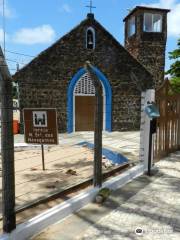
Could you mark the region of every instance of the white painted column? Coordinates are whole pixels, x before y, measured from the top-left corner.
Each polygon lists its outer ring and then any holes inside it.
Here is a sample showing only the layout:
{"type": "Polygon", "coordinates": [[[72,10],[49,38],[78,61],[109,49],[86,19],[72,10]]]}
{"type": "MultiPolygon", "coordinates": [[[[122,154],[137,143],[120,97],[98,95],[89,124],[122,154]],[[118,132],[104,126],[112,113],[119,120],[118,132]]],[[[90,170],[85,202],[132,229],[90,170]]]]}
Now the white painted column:
{"type": "Polygon", "coordinates": [[[144,106],[145,104],[145,92],[142,92],[141,95],[141,117],[140,132],[140,147],[139,158],[142,163],[144,162],[144,147],[143,140],[144,136],[145,120],[144,106]]]}
{"type": "MultiPolygon", "coordinates": [[[[149,142],[150,124],[150,119],[147,115],[144,110],[147,105],[147,102],[154,102],[155,100],[155,91],[154,89],[150,89],[145,92],[142,92],[141,103],[141,120],[140,137],[140,161],[144,163],[144,171],[147,171],[148,169],[148,160],[149,142]]],[[[153,155],[152,156],[153,158],[153,155]]]]}

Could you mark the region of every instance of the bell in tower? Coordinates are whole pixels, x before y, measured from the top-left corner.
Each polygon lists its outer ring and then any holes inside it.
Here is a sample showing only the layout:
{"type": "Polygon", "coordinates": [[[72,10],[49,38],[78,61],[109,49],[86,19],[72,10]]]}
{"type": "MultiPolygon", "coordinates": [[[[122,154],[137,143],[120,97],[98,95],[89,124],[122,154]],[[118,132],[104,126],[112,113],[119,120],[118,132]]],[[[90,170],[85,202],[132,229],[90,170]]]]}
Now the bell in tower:
{"type": "Polygon", "coordinates": [[[93,49],[93,35],[92,31],[88,30],[87,35],[87,44],[89,49],[93,49]]]}
{"type": "Polygon", "coordinates": [[[92,30],[90,29],[88,29],[87,34],[87,48],[89,49],[93,49],[94,47],[94,35],[92,30]]]}

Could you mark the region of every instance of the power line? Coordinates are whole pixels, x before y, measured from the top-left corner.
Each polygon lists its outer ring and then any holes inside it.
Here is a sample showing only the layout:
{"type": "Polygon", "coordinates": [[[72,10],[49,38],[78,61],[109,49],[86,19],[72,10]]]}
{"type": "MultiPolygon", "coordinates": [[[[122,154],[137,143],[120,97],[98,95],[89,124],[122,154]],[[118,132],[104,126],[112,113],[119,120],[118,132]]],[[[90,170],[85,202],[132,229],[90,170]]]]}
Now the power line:
{"type": "Polygon", "coordinates": [[[6,0],[3,0],[2,4],[3,2],[3,7],[2,5],[3,9],[3,33],[4,47],[4,56],[5,56],[6,42],[6,28],[5,15],[5,2],[4,1],[6,0]]]}
{"type": "Polygon", "coordinates": [[[9,59],[6,58],[6,61],[11,62],[18,63],[19,64],[26,65],[28,63],[17,61],[19,60],[9,59]]]}
{"type": "Polygon", "coordinates": [[[34,56],[22,53],[18,52],[17,52],[6,50],[6,52],[14,54],[28,57],[33,58],[37,57],[35,56],[34,56]]]}

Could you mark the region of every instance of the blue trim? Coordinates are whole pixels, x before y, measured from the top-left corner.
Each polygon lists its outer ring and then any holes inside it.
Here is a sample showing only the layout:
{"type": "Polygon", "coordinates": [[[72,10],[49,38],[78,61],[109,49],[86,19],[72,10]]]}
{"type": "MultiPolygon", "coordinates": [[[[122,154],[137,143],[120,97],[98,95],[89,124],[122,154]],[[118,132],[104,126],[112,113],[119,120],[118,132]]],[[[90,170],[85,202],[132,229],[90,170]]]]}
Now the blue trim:
{"type": "MultiPolygon", "coordinates": [[[[106,98],[106,115],[105,130],[111,132],[112,130],[112,92],[110,84],[108,80],[101,71],[99,71],[96,67],[92,67],[94,72],[101,81],[104,87],[106,98]]],[[[68,90],[67,99],[67,118],[68,120],[67,125],[67,129],[68,133],[74,132],[73,131],[73,94],[75,86],[77,82],[81,77],[83,75],[87,72],[86,71],[84,68],[81,68],[75,75],[72,79],[69,85],[68,90]]]]}
{"type": "MultiPolygon", "coordinates": [[[[103,148],[102,149],[102,155],[103,155],[114,164],[120,164],[127,163],[129,160],[123,155],[122,154],[115,151],[109,150],[111,149],[103,148]]],[[[81,142],[76,145],[84,146],[82,145],[87,145],[87,148],[92,149],[94,149],[94,144],[93,144],[89,142],[83,141],[85,142],[81,142]]]]}

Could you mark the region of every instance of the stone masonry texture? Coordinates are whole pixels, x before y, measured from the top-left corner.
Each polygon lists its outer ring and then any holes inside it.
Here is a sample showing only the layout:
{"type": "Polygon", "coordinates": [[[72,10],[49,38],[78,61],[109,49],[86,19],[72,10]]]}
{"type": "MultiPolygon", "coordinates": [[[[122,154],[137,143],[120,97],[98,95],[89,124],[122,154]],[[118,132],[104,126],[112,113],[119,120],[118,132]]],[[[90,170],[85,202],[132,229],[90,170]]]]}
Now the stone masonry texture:
{"type": "Polygon", "coordinates": [[[68,87],[72,78],[84,65],[87,60],[89,61],[101,71],[108,79],[112,89],[112,131],[122,131],[139,129],[140,125],[141,91],[152,87],[153,83],[152,75],[134,58],[130,55],[126,49],[91,16],[89,16],[70,32],[63,37],[33,60],[26,66],[14,75],[13,79],[19,83],[21,119],[22,119],[22,108],[57,108],[58,116],[58,124],[59,132],[67,132],[67,95],[68,87]],[[93,50],[86,49],[86,31],[88,27],[92,27],[95,29],[96,37],[96,48],[93,50]],[[136,75],[136,79],[132,78],[131,71],[136,75]]]}
{"type": "Polygon", "coordinates": [[[156,9],[148,9],[141,7],[137,7],[137,11],[131,11],[134,12],[125,19],[125,46],[128,51],[152,74],[153,78],[153,83],[155,88],[159,88],[164,81],[165,59],[165,54],[167,35],[167,12],[170,10],[156,9]],[[162,15],[162,32],[143,32],[144,13],[158,14],[162,15]],[[129,37],[128,36],[128,21],[131,16],[134,16],[136,20],[135,19],[136,30],[135,34],[129,37]]]}

